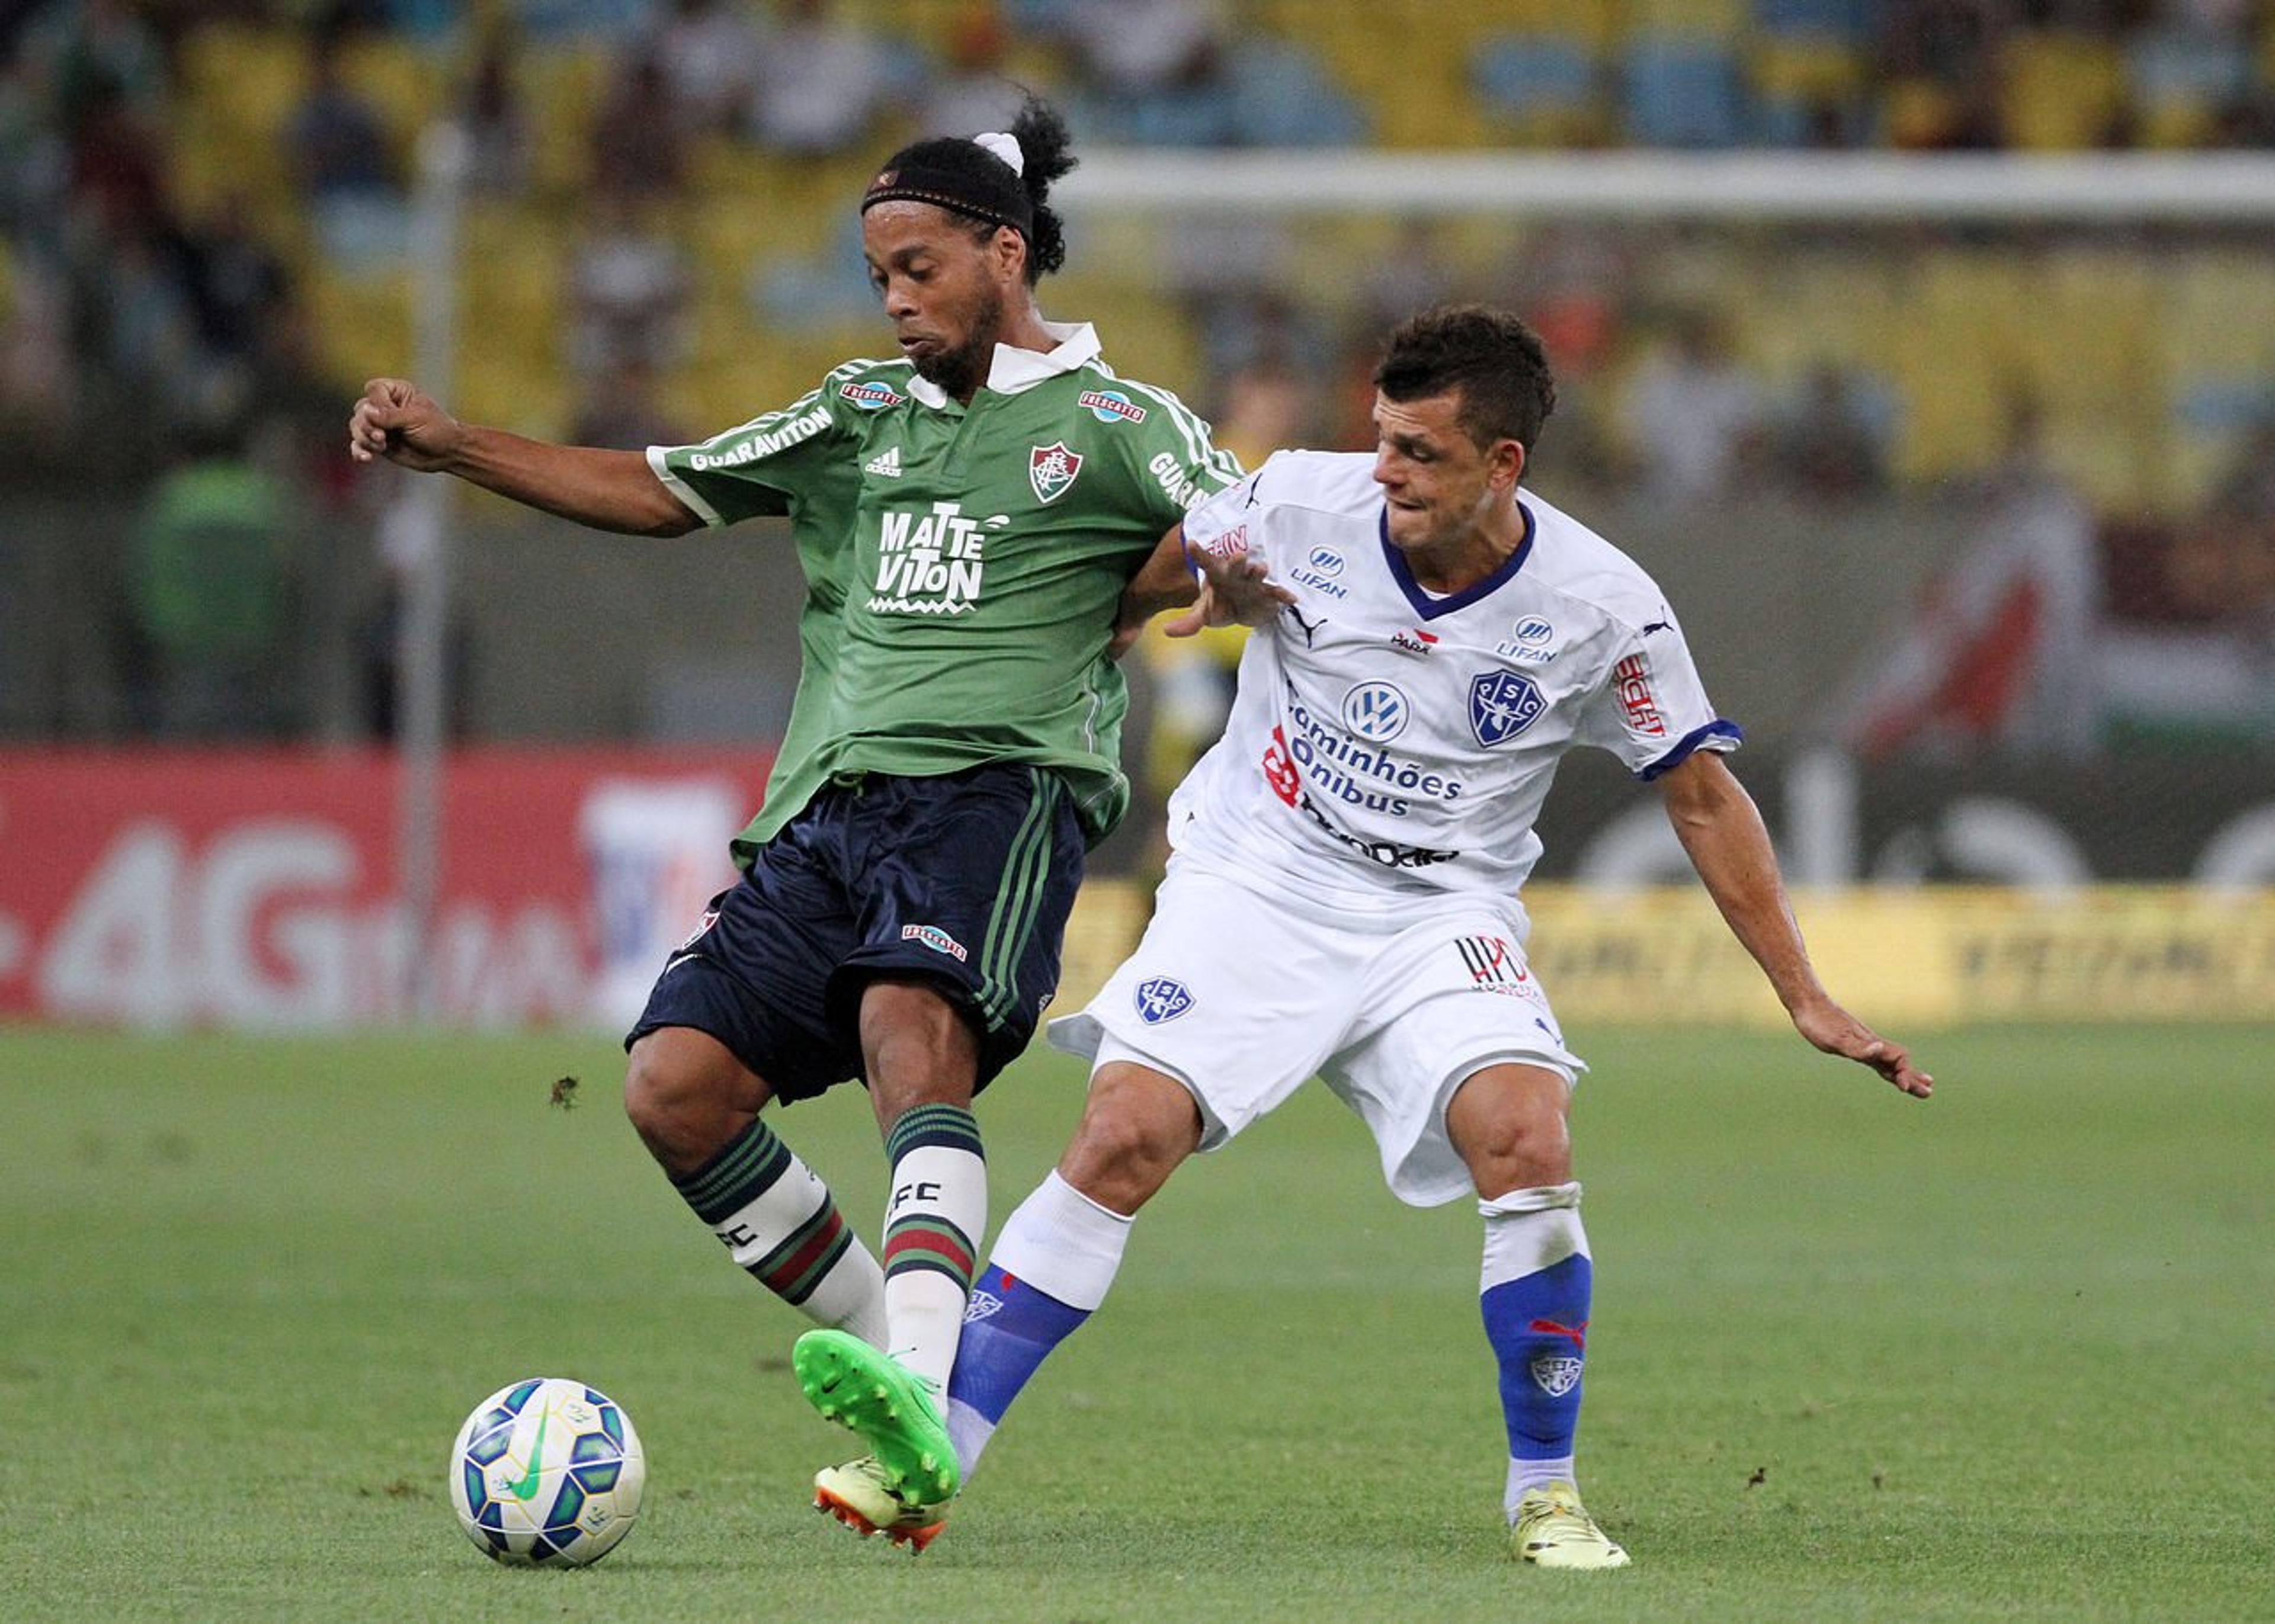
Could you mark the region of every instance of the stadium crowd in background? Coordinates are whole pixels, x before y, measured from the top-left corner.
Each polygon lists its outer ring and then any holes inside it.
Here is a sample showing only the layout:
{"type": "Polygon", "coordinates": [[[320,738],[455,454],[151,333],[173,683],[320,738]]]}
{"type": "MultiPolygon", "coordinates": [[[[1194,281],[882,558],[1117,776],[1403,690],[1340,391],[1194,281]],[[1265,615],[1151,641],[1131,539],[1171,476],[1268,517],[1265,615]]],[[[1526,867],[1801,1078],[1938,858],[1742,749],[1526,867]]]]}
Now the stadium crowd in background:
{"type": "MultiPolygon", "coordinates": [[[[1451,33],[1418,27],[1437,8],[1410,0],[1431,95],[1369,74],[1383,57],[1343,14],[1259,0],[966,0],[920,7],[933,26],[892,27],[894,7],[783,0],[537,0],[463,8],[413,0],[177,8],[139,0],[46,0],[0,19],[0,442],[18,482],[67,480],[74,446],[97,429],[154,483],[185,436],[225,433],[285,483],[314,523],[367,525],[318,406],[348,391],[340,338],[398,298],[417,120],[453,110],[468,123],[477,201],[543,220],[491,284],[521,283],[533,427],[565,434],[624,361],[661,386],[661,418],[686,418],[685,335],[719,325],[859,320],[849,245],[749,245],[732,266],[690,233],[724,152],[795,176],[869,125],[911,134],[926,120],[971,121],[1017,77],[1062,95],[1085,140],[1145,145],[1353,144],[1986,150],[2263,148],[2275,143],[2275,24],[2238,0],[1772,0],[1664,11],[1581,4],[1540,29],[1496,25],[1487,5],[1451,33]]],[[[1880,369],[1829,352],[1771,365],[1743,333],[1729,343],[1732,276],[1690,273],[1692,238],[1552,224],[1488,262],[1440,226],[1409,225],[1356,305],[1330,312],[1301,291],[1300,246],[1276,223],[1188,226],[1207,250],[1177,256],[1167,287],[1208,369],[1188,390],[1212,416],[1226,413],[1245,368],[1288,364],[1322,397],[1321,443],[1363,444],[1368,333],[1437,298],[1489,298],[1529,312],[1567,363],[1559,462],[1573,482],[1693,497],[1716,488],[1833,505],[1943,483],[1902,454],[1923,412],[1880,369]]],[[[2252,551],[2253,507],[2225,493],[2150,511],[2097,510],[2094,549],[2109,611],[2228,652],[2226,681],[2264,645],[2267,596],[2247,563],[2223,594],[2199,591],[2207,560],[2252,551]]],[[[2254,396],[2174,384],[2175,402],[2233,440],[2275,400],[2264,380],[2254,396]]],[[[103,732],[148,710],[78,713],[61,725],[103,732]]],[[[369,602],[382,589],[377,565],[328,588],[369,602]]],[[[123,580],[128,544],[124,522],[96,548],[123,580]]]]}

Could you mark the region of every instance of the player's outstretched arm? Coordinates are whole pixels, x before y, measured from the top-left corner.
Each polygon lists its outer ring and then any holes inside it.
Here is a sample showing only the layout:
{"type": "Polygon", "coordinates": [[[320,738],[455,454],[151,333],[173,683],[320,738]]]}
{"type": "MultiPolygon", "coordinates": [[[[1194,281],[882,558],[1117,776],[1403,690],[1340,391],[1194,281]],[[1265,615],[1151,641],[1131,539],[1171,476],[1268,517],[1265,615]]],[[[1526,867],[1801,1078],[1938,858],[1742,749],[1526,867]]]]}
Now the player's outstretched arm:
{"type": "Polygon", "coordinates": [[[1673,827],[1693,865],[1735,935],[1763,969],[1801,1034],[1818,1049],[1867,1065],[1903,1092],[1924,1099],[1931,1093],[1932,1077],[1912,1065],[1906,1047],[1877,1034],[1833,1001],[1814,972],[1789,904],[1771,842],[1755,804],[1719,755],[1701,751],[1662,775],[1659,782],[1673,827]]]}
{"type": "Polygon", "coordinates": [[[462,423],[408,381],[382,378],[370,381],[351,412],[349,427],[351,457],[360,464],[382,457],[417,472],[450,473],[531,507],[596,528],[624,533],[673,537],[697,528],[700,522],[657,478],[640,452],[553,445],[496,429],[462,423]]]}

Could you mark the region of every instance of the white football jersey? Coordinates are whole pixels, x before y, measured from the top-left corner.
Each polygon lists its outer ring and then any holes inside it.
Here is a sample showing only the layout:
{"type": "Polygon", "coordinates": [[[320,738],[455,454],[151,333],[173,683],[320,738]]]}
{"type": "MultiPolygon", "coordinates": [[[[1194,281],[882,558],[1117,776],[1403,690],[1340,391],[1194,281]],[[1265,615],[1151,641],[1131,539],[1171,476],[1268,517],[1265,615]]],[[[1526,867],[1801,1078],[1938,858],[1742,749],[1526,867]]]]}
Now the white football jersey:
{"type": "Polygon", "coordinates": [[[1528,491],[1519,491],[1526,536],[1494,575],[1448,597],[1425,592],[1388,539],[1372,455],[1288,451],[1189,513],[1183,526],[1188,547],[1256,555],[1296,599],[1247,643],[1227,729],[1170,800],[1169,835],[1176,852],[1325,917],[1402,913],[1455,893],[1513,900],[1542,850],[1533,826],[1562,754],[1579,744],[1603,747],[1649,780],[1699,750],[1729,751],[1742,736],[1710,705],[1679,626],[1654,582],[1626,555],[1528,491]]]}

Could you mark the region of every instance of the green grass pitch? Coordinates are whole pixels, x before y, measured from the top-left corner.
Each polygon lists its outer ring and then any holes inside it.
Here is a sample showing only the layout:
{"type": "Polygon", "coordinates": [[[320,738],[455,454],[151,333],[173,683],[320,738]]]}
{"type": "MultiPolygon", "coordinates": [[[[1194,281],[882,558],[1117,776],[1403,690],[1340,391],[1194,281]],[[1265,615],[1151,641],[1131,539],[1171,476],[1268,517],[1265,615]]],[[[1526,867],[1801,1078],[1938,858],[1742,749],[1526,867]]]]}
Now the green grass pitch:
{"type": "MultiPolygon", "coordinates": [[[[1595,1066],[1575,1114],[1599,1279],[1580,1460],[1591,1507],[1636,1558],[1623,1575],[1540,1575],[1506,1560],[1497,1511],[1504,1453],[1476,1307],[1477,1220],[1466,1205],[1415,1213],[1387,1197],[1359,1126],[1317,1091],[1179,1179],[1141,1221],[1116,1295],[1030,1387],[942,1538],[921,1559],[850,1536],[806,1505],[811,1471],[851,1450],[798,1399],[785,1356],[801,1321],[739,1275],[648,1165],[616,1104],[620,1059],[604,1039],[165,1039],[1,1031],[0,1619],[1173,1620],[2219,1620],[2275,1616],[2275,1034],[2264,1028],[1916,1034],[1940,1091],[1923,1107],[1783,1036],[1576,1033],[1595,1066]],[[522,1374],[575,1374],[624,1403],[649,1448],[648,1508],[624,1547],[590,1572],[495,1568],[456,1530],[442,1485],[447,1447],[467,1408],[522,1374]],[[577,1109],[548,1106],[561,1074],[585,1079],[577,1109]]],[[[998,1219],[1048,1167],[1077,1109],[1079,1072],[1039,1054],[984,1099],[998,1219]]],[[[883,1169],[863,1097],[843,1091],[787,1114],[785,1135],[836,1183],[847,1214],[874,1234],[883,1169]]]]}

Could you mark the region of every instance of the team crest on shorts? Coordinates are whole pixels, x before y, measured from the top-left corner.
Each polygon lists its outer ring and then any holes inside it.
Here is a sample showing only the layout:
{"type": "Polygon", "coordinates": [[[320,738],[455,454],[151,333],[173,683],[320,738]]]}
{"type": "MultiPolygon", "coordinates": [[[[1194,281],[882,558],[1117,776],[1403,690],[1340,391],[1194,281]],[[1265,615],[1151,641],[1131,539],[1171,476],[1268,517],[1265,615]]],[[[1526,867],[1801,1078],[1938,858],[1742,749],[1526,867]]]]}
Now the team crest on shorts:
{"type": "Polygon", "coordinates": [[[986,1319],[1000,1311],[1004,1305],[1001,1299],[982,1289],[974,1288],[970,1295],[964,1320],[968,1324],[986,1319]]]}
{"type": "Polygon", "coordinates": [[[1062,441],[1046,447],[1031,447],[1030,478],[1032,486],[1039,500],[1047,504],[1062,495],[1074,482],[1084,459],[1081,454],[1071,451],[1062,441]]]}
{"type": "Polygon", "coordinates": [[[1532,1360],[1530,1368],[1535,1383],[1551,1397],[1561,1397],[1568,1394],[1578,1385],[1582,1376],[1583,1362],[1579,1357],[1562,1356],[1545,1356],[1532,1360]]]}
{"type": "Polygon", "coordinates": [[[707,909],[697,925],[680,942],[675,951],[683,953],[692,948],[715,924],[719,917],[719,910],[714,907],[707,909]]]}
{"type": "Polygon", "coordinates": [[[1473,733],[1481,746],[1491,748],[1515,737],[1534,723],[1547,707],[1547,701],[1532,678],[1503,668],[1480,675],[1472,680],[1469,693],[1469,715],[1473,733]]]}
{"type": "Polygon", "coordinates": [[[1140,1018],[1148,1024],[1158,1024],[1173,1019],[1187,1011],[1194,1002],[1192,995],[1181,983],[1167,977],[1153,977],[1140,984],[1135,993],[1135,1005],[1140,1018]]]}

